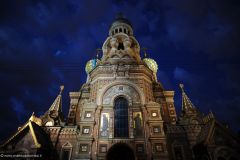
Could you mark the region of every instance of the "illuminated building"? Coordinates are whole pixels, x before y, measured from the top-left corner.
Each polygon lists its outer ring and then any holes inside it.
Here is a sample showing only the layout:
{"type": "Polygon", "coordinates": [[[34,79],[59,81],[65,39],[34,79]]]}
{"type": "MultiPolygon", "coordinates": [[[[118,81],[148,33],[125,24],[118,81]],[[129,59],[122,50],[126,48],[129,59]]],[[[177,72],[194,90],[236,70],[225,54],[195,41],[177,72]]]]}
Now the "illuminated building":
{"type": "Polygon", "coordinates": [[[158,65],[154,60],[148,57],[140,58],[140,45],[134,36],[131,23],[126,19],[122,17],[117,17],[112,24],[109,30],[109,34],[102,46],[102,57],[93,59],[87,62],[86,67],[87,79],[79,91],[69,93],[70,97],[70,104],[68,116],[64,121],[62,112],[61,95],[63,89],[62,85],[59,94],[47,112],[39,118],[32,115],[28,122],[18,129],[15,135],[13,136],[3,144],[1,152],[8,153],[31,154],[42,154],[43,157],[66,160],[75,159],[115,159],[124,159],[153,160],[188,160],[192,159],[211,160],[236,160],[239,156],[240,142],[238,137],[227,128],[215,119],[214,115],[211,112],[205,116],[193,105],[185,92],[182,83],[180,86],[182,93],[182,113],[177,117],[174,104],[174,91],[169,91],[165,90],[162,84],[158,81],[157,76],[158,65]]]}

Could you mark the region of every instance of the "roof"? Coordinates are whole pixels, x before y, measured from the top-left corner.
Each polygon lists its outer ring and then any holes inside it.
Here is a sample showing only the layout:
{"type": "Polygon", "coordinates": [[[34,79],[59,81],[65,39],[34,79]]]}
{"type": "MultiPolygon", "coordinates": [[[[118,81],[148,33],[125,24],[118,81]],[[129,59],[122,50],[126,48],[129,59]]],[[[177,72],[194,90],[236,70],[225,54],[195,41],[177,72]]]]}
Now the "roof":
{"type": "Polygon", "coordinates": [[[57,111],[62,111],[62,96],[61,95],[64,88],[64,86],[60,86],[60,91],[59,95],[58,95],[49,109],[49,111],[54,111],[52,110],[57,111]]]}
{"type": "Polygon", "coordinates": [[[207,123],[202,129],[198,136],[198,143],[200,143],[209,144],[211,141],[217,128],[221,130],[226,133],[228,133],[225,135],[228,135],[233,138],[233,139],[238,141],[239,145],[240,144],[240,140],[237,136],[233,131],[226,127],[215,119],[213,119],[207,123]]]}
{"type": "Polygon", "coordinates": [[[143,61],[147,66],[147,67],[155,73],[157,73],[158,67],[158,65],[154,59],[148,58],[144,58],[143,61]]]}
{"type": "Polygon", "coordinates": [[[118,13],[115,18],[110,27],[111,28],[112,27],[114,23],[123,23],[127,24],[132,27],[132,25],[130,21],[126,18],[125,17],[122,13],[118,13]]]}
{"type": "Polygon", "coordinates": [[[184,90],[184,85],[182,84],[178,85],[180,86],[182,93],[182,110],[185,111],[190,110],[194,108],[195,108],[195,107],[191,101],[188,97],[184,90]]]}
{"type": "Polygon", "coordinates": [[[31,135],[34,142],[35,147],[37,148],[41,148],[43,146],[48,146],[48,138],[46,134],[42,129],[40,123],[40,119],[39,119],[33,115],[32,115],[28,121],[23,126],[19,128],[17,132],[10,137],[5,143],[0,146],[1,148],[6,146],[7,144],[11,143],[11,142],[19,137],[20,137],[21,134],[28,129],[29,129],[31,135]]]}

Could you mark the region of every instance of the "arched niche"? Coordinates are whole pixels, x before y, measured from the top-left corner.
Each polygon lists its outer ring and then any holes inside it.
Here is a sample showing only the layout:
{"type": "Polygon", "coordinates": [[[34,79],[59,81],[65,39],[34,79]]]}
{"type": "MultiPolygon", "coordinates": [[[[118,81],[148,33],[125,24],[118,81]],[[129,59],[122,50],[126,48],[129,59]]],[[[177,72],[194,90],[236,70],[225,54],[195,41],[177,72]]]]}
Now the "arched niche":
{"type": "Polygon", "coordinates": [[[67,141],[67,142],[62,145],[61,152],[60,160],[70,160],[71,159],[72,151],[72,144],[71,143],[67,141]]]}
{"type": "Polygon", "coordinates": [[[114,100],[117,96],[123,95],[129,101],[129,105],[131,105],[135,102],[138,102],[142,104],[145,104],[145,97],[143,91],[135,84],[131,82],[127,81],[116,81],[114,82],[109,84],[104,87],[98,92],[97,97],[97,105],[101,106],[104,105],[109,105],[113,106],[114,100]]]}

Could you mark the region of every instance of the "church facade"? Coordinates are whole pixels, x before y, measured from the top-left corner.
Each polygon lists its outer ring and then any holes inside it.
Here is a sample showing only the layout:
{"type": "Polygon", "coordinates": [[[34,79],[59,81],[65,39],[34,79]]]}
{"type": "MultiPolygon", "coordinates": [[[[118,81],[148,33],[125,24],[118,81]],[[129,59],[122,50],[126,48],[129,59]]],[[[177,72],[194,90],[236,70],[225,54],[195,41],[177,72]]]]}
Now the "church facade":
{"type": "Polygon", "coordinates": [[[102,57],[93,59],[87,62],[86,68],[87,78],[86,82],[78,92],[69,92],[70,100],[70,104],[68,116],[64,119],[62,111],[62,92],[64,87],[62,85],[59,94],[49,109],[44,115],[37,117],[33,114],[27,123],[17,129],[19,130],[3,144],[1,146],[0,153],[7,154],[39,155],[44,159],[76,160],[85,159],[100,160],[107,159],[164,160],[190,160],[194,159],[205,160],[237,160],[240,156],[240,140],[231,130],[219,122],[211,112],[205,115],[199,111],[191,102],[186,93],[182,84],[179,85],[182,92],[182,113],[177,117],[174,104],[174,91],[165,90],[162,84],[158,81],[157,76],[158,65],[153,59],[146,57],[140,58],[140,46],[134,35],[131,23],[126,18],[118,17],[113,21],[109,30],[109,34],[102,46],[102,57]]]}

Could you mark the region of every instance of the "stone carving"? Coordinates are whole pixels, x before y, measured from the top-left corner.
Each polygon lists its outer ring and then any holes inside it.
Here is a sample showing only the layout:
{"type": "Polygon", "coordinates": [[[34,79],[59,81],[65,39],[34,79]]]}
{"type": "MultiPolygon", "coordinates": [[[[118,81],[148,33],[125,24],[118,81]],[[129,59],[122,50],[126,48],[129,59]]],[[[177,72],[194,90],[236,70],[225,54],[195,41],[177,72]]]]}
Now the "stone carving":
{"type": "Polygon", "coordinates": [[[108,132],[109,130],[109,113],[102,113],[101,120],[101,122],[100,133],[102,137],[106,137],[110,134],[108,132]]]}
{"type": "Polygon", "coordinates": [[[110,44],[111,48],[110,53],[115,53],[119,44],[117,38],[114,38],[114,37],[110,39],[110,44]]]}
{"type": "Polygon", "coordinates": [[[136,90],[133,87],[125,85],[116,85],[108,89],[105,93],[103,97],[103,104],[106,105],[110,105],[113,99],[117,95],[126,95],[130,97],[131,97],[132,101],[134,102],[138,102],[140,101],[140,97],[136,90]],[[122,89],[119,89],[120,88],[122,89]]]}
{"type": "MultiPolygon", "coordinates": [[[[123,43],[125,50],[129,56],[130,55],[132,57],[138,58],[135,56],[134,50],[131,48],[132,42],[132,40],[128,37],[124,39],[123,43]]],[[[123,57],[125,57],[124,55],[123,57]]]]}

